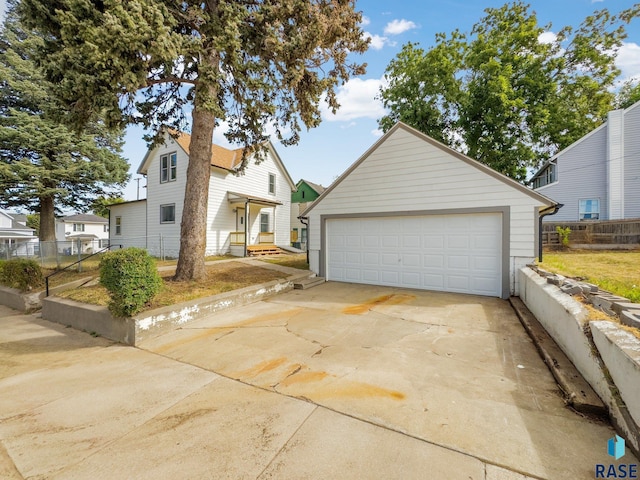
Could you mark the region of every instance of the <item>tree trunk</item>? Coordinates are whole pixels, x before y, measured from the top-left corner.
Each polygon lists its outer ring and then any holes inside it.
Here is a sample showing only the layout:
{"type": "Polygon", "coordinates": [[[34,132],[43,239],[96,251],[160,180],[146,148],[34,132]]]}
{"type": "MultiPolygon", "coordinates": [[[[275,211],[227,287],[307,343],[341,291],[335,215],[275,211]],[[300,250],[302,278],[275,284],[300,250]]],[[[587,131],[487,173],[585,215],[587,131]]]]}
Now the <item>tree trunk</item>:
{"type": "Polygon", "coordinates": [[[56,241],[55,226],[55,219],[54,198],[50,196],[40,198],[40,221],[39,240],[43,242],[48,241],[56,241]]]}
{"type": "Polygon", "coordinates": [[[196,100],[192,116],[193,120],[184,202],[181,225],[180,248],[178,261],[174,281],[196,280],[204,278],[206,274],[204,259],[206,247],[206,226],[212,147],[212,137],[215,124],[215,116],[199,105],[196,91],[196,100]]]}

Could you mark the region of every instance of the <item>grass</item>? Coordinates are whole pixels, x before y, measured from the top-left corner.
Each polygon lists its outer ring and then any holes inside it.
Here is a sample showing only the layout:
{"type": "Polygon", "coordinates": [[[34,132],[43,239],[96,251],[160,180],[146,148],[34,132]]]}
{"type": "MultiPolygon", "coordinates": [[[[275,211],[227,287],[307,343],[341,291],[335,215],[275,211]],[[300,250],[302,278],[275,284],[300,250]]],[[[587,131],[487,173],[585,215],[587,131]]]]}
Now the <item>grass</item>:
{"type": "Polygon", "coordinates": [[[304,270],[309,270],[309,265],[306,259],[306,253],[301,254],[281,255],[271,258],[261,259],[265,262],[304,270]]]}
{"type": "MultiPolygon", "coordinates": [[[[171,278],[175,270],[162,271],[163,285],[160,294],[155,297],[145,310],[157,308],[217,294],[286,277],[287,275],[270,269],[255,267],[239,262],[227,262],[217,264],[207,265],[207,278],[201,281],[173,282],[171,278]]],[[[109,296],[107,291],[103,286],[96,286],[80,288],[60,293],[59,296],[81,302],[104,306],[108,305],[109,296]]]]}
{"type": "Polygon", "coordinates": [[[633,302],[640,302],[640,252],[634,251],[588,251],[545,252],[543,256],[543,262],[538,264],[542,269],[568,277],[584,279],[584,280],[612,293],[627,298],[633,302]]]}

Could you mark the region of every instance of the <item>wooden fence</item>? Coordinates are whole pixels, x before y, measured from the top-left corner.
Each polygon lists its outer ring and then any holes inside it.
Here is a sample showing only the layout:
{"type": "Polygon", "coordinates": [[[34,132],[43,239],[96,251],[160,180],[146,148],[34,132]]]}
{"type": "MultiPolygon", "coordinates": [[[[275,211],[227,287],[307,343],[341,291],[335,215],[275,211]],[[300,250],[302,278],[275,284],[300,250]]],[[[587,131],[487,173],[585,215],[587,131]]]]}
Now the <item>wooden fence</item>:
{"type": "Polygon", "coordinates": [[[640,219],[629,220],[592,221],[574,222],[543,222],[542,229],[542,235],[543,245],[557,245],[560,243],[558,234],[555,227],[570,228],[571,232],[569,238],[571,244],[640,244],[640,219]]]}

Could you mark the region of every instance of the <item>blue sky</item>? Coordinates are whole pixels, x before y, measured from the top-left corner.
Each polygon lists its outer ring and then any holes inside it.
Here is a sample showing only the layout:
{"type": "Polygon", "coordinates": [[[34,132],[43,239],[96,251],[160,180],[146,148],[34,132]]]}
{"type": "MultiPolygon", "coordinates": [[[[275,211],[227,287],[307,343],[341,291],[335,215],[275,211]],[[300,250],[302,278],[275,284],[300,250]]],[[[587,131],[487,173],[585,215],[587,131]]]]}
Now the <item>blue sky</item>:
{"type": "MultiPolygon", "coordinates": [[[[342,107],[336,116],[325,110],[321,127],[301,132],[301,140],[297,146],[285,147],[273,140],[276,148],[294,181],[302,178],[327,186],[366,151],[380,136],[376,120],[385,114],[381,104],[375,100],[387,65],[407,42],[418,42],[424,49],[433,44],[436,32],[448,33],[457,28],[466,32],[483,16],[483,10],[488,7],[500,7],[506,1],[474,0],[424,0],[420,2],[413,0],[396,0],[392,2],[377,0],[359,0],[356,5],[365,17],[363,28],[373,38],[368,52],[360,57],[368,64],[367,73],[352,80],[337,91],[342,107]]],[[[597,10],[606,7],[613,13],[630,7],[635,3],[631,0],[530,0],[531,7],[537,13],[540,25],[552,24],[551,33],[567,25],[577,27],[585,17],[597,10]]],[[[640,79],[640,19],[636,19],[627,29],[629,35],[619,55],[618,65],[622,70],[622,79],[633,77],[640,79]]],[[[127,132],[123,155],[130,161],[132,178],[124,193],[126,200],[137,199],[135,172],[147,149],[140,128],[130,127],[127,132]]],[[[222,127],[214,133],[214,143],[226,145],[222,127]]],[[[0,10],[4,10],[5,0],[0,0],[0,10]]],[[[140,197],[144,198],[145,189],[140,188],[140,197]]]]}

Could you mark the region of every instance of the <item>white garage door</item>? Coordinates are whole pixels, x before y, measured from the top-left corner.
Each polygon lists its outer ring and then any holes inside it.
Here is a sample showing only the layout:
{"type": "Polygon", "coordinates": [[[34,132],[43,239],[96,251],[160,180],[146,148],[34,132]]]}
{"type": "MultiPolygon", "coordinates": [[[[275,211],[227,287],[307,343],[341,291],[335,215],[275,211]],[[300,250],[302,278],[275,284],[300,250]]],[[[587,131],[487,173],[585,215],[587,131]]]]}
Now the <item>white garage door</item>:
{"type": "Polygon", "coordinates": [[[349,219],[329,219],[326,224],[327,246],[327,280],[476,294],[501,297],[501,259],[502,219],[499,213],[482,214],[376,217],[349,219]]]}

